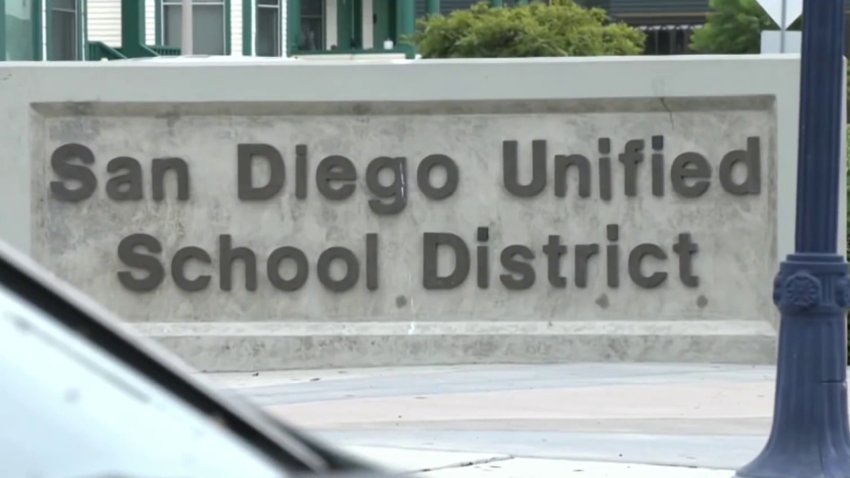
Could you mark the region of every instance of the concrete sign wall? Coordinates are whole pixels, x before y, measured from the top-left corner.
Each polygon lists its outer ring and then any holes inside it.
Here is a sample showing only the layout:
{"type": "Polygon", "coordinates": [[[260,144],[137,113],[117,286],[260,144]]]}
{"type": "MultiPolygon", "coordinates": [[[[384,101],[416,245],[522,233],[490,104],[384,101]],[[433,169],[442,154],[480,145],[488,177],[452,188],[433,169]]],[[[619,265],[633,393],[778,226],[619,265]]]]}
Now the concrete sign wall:
{"type": "Polygon", "coordinates": [[[771,285],[781,253],[790,249],[793,194],[777,194],[782,184],[794,184],[797,64],[793,59],[749,58],[692,60],[496,61],[377,64],[146,66],[5,67],[0,73],[14,83],[41,85],[24,95],[0,95],[0,114],[32,119],[0,134],[0,143],[15,159],[14,176],[4,175],[2,233],[48,267],[201,368],[228,370],[323,365],[621,359],[772,361],[776,314],[771,303],[771,285]]]}

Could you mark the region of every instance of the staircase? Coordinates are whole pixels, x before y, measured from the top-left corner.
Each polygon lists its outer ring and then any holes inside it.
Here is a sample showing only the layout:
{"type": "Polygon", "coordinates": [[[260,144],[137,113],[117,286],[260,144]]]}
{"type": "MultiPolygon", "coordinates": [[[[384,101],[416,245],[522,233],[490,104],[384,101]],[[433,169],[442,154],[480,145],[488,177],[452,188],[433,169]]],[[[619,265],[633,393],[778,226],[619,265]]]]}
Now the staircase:
{"type": "Polygon", "coordinates": [[[171,56],[179,56],[182,51],[178,48],[169,47],[157,45],[138,45],[134,48],[129,49],[119,48],[114,48],[100,41],[91,41],[86,44],[87,52],[86,59],[90,61],[100,61],[117,60],[142,57],[171,56]]]}

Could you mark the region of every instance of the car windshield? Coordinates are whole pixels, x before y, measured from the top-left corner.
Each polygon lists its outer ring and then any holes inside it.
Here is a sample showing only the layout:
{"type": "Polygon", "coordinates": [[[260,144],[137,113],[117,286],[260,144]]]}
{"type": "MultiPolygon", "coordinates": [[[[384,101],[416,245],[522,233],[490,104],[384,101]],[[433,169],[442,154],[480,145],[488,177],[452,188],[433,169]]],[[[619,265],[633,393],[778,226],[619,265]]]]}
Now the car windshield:
{"type": "Polygon", "coordinates": [[[36,476],[45,478],[60,477],[140,476],[151,477],[178,476],[244,476],[268,478],[285,476],[279,469],[235,436],[132,369],[62,326],[41,310],[32,306],[5,287],[0,286],[0,379],[4,386],[0,397],[0,422],[9,433],[0,433],[0,475],[12,477],[36,476]]]}

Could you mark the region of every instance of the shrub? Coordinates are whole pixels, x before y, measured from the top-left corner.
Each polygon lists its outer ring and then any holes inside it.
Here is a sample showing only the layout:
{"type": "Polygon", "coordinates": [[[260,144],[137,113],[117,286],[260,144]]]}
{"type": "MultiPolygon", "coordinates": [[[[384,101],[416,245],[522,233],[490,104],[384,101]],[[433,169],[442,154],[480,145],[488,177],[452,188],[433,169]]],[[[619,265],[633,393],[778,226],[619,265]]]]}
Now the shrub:
{"type": "Polygon", "coordinates": [[[705,26],[694,33],[691,39],[691,49],[698,52],[709,53],[740,54],[760,52],[760,39],[761,31],[777,28],[775,24],[759,5],[756,0],[710,0],[710,6],[712,11],[705,26]]]}
{"type": "Polygon", "coordinates": [[[535,2],[529,5],[506,8],[492,8],[486,3],[479,3],[466,10],[457,10],[446,16],[432,16],[419,21],[417,32],[411,40],[423,58],[474,58],[633,55],[642,53],[646,36],[639,30],[620,23],[608,23],[605,10],[593,8],[583,8],[571,0],[556,0],[551,5],[535,2]]]}

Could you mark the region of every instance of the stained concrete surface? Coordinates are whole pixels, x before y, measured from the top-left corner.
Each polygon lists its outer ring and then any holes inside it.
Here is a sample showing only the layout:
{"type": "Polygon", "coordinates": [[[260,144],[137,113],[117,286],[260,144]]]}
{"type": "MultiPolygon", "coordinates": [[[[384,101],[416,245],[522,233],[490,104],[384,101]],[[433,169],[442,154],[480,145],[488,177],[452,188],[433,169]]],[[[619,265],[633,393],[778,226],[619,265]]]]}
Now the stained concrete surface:
{"type": "MultiPolygon", "coordinates": [[[[765,363],[775,358],[776,313],[769,296],[777,261],[792,249],[795,199],[791,192],[796,178],[799,59],[788,55],[711,57],[499,59],[374,62],[269,63],[250,59],[233,64],[211,60],[199,63],[9,64],[1,66],[0,117],[25,118],[0,132],[0,144],[10,159],[0,178],[0,236],[129,321],[198,369],[224,371],[295,368],[513,362],[662,361],[765,363]],[[465,281],[452,290],[424,290],[425,263],[450,266],[452,256],[425,259],[424,232],[456,233],[473,252],[486,240],[490,269],[487,289],[478,288],[478,254],[465,281]],[[283,189],[264,201],[241,201],[238,194],[238,144],[266,143],[280,150],[285,166],[283,189]],[[90,166],[98,183],[91,198],[64,203],[49,186],[60,178],[52,166],[52,153],[70,142],[86,146],[96,158],[90,166]],[[118,258],[118,244],[137,234],[150,234],[161,244],[162,253],[153,253],[166,275],[150,292],[119,281],[118,272],[146,275],[118,258]],[[517,197],[503,185],[504,140],[519,141],[521,184],[529,182],[532,140],[546,140],[547,181],[538,197],[517,197]],[[369,203],[378,194],[366,179],[374,157],[406,157],[407,172],[395,193],[408,201],[401,214],[375,215],[369,203]],[[760,137],[761,176],[759,194],[733,195],[718,180],[723,156],[747,146],[750,137],[760,137]],[[348,247],[359,260],[360,278],[348,293],[333,293],[319,279],[318,257],[331,246],[348,247]],[[460,170],[457,192],[444,199],[427,198],[419,182],[419,167],[427,155],[450,154],[460,170]],[[355,167],[354,195],[344,201],[328,200],[318,190],[320,161],[332,154],[346,155],[355,167]],[[278,246],[298,247],[308,257],[307,282],[294,292],[269,279],[268,258],[278,246]],[[711,170],[708,188],[700,198],[683,197],[669,184],[674,165],[684,152],[703,155],[711,170]],[[506,290],[502,253],[510,244],[530,247],[536,280],[527,290],[506,290]],[[154,158],[182,158],[188,170],[188,199],[176,198],[174,173],[167,173],[165,200],[153,199],[154,158]],[[668,259],[646,259],[647,271],[667,273],[666,282],[650,290],[636,285],[628,259],[639,244],[657,243],[668,259]],[[107,183],[120,175],[106,164],[118,156],[135,158],[142,172],[142,196],[107,194],[107,183]],[[588,181],[568,173],[565,198],[555,194],[555,155],[585,155],[592,166],[588,181]],[[689,233],[699,248],[693,263],[700,286],[685,285],[673,246],[680,234],[689,233]],[[607,268],[607,252],[591,259],[585,288],[580,287],[577,246],[595,244],[607,249],[609,242],[620,248],[620,263],[607,268]],[[550,267],[542,249],[549,235],[560,235],[568,251],[560,268],[569,285],[548,280],[550,267]],[[229,262],[225,236],[256,254],[256,290],[244,279],[243,261],[229,262]],[[643,139],[643,164],[637,168],[635,197],[620,157],[630,140],[643,139]],[[613,179],[610,200],[602,198],[598,161],[609,148],[613,179]],[[205,250],[189,262],[171,261],[185,245],[205,250]],[[367,285],[368,256],[377,257],[377,290],[367,285]],[[306,169],[294,164],[297,143],[308,146],[306,169]],[[652,157],[663,135],[663,168],[650,167],[652,157]],[[377,254],[367,254],[365,234],[379,234],[377,254]],[[178,278],[210,277],[197,291],[178,278]],[[148,80],[132,89],[122,87],[142,75],[148,80]],[[589,197],[578,196],[580,182],[591,185],[589,197]],[[299,199],[295,182],[304,180],[306,197],[299,199]],[[516,88],[526,78],[535,78],[534,88],[516,88]],[[363,88],[340,88],[339,78],[363,88]],[[490,229],[481,241],[477,227],[490,229]],[[661,197],[653,179],[665,187],[661,197]]],[[[257,163],[256,186],[269,174],[257,163]]],[[[439,185],[444,177],[438,167],[433,181],[439,185]]],[[[292,278],[288,260],[280,273],[292,278]]]]}
{"type": "MultiPolygon", "coordinates": [[[[616,105],[606,99],[579,105],[570,97],[539,104],[505,112],[476,103],[434,104],[414,114],[402,107],[383,115],[352,115],[350,111],[297,114],[284,105],[271,115],[258,117],[251,107],[235,114],[203,115],[189,108],[184,114],[143,116],[127,104],[125,114],[43,117],[45,155],[33,161],[33,181],[40,186],[32,201],[37,219],[32,254],[51,269],[129,321],[143,322],[386,322],[403,324],[474,319],[481,322],[660,321],[764,321],[774,310],[769,293],[777,262],[776,119],[772,103],[754,97],[680,101],[666,110],[652,97],[616,105]],[[239,147],[256,143],[276,148],[280,157],[282,189],[270,198],[247,200],[237,175],[239,147]],[[166,272],[180,247],[201,247],[206,257],[175,266],[181,274],[160,274],[153,285],[115,277],[119,270],[143,278],[141,267],[119,257],[118,245],[139,233],[153,236],[163,251],[155,256],[166,272]],[[83,144],[96,157],[90,171],[97,180],[91,198],[67,202],[46,186],[61,177],[54,165],[64,144],[83,144]],[[611,198],[602,199],[596,156],[621,154],[629,141],[638,140],[649,150],[650,137],[662,138],[665,166],[656,173],[648,166],[649,154],[631,177],[637,191],[628,195],[622,157],[612,163],[611,198]],[[425,181],[420,165],[432,154],[450,154],[458,175],[456,192],[438,201],[425,196],[419,184],[425,181]],[[684,154],[701,157],[706,169],[703,194],[686,196],[667,184],[659,195],[649,188],[656,179],[669,182],[674,160],[684,154]],[[128,154],[140,163],[141,199],[115,201],[104,191],[112,176],[105,163],[128,154]],[[544,161],[535,176],[545,188],[531,198],[509,193],[503,141],[517,141],[517,180],[523,185],[531,175],[531,141],[546,140],[535,157],[544,161]],[[167,183],[164,201],[152,200],[154,158],[181,157],[186,167],[185,199],[178,199],[173,182],[167,183]],[[753,160],[757,189],[746,194],[728,192],[723,185],[721,163],[736,154],[753,160]],[[327,198],[320,193],[326,156],[343,155],[352,170],[349,197],[327,198]],[[376,158],[390,156],[404,163],[395,175],[386,170],[385,184],[399,184],[382,202],[399,204],[394,213],[375,213],[378,194],[367,177],[376,158]],[[318,259],[329,247],[346,247],[354,257],[348,266],[337,260],[325,280],[351,276],[353,283],[335,290],[322,283],[318,259]],[[556,177],[555,156],[581,154],[591,170],[583,184],[593,187],[588,197],[579,196],[579,177],[572,173],[556,177]],[[500,254],[510,245],[528,247],[529,283],[508,288],[513,271],[500,254]],[[467,260],[458,260],[448,247],[427,246],[423,233],[454,234],[465,243],[467,260]],[[618,245],[618,263],[600,256],[587,263],[576,259],[579,245],[618,245]],[[426,286],[428,276],[451,274],[457,262],[470,271],[453,286],[426,286]],[[284,246],[297,248],[306,264],[297,268],[288,261],[267,262],[273,249],[284,246]],[[628,269],[634,248],[651,243],[658,251],[638,269],[628,269]],[[565,249],[551,273],[543,249],[552,234],[565,249]],[[691,236],[693,254],[677,257],[680,234],[691,236]],[[176,278],[185,271],[186,278],[206,277],[206,285],[188,289],[176,278]],[[295,166],[295,145],[303,145],[306,167],[295,166]],[[660,282],[638,284],[634,277],[659,273],[660,282]],[[611,153],[598,153],[597,138],[608,140],[611,153]],[[483,260],[468,254],[483,244],[488,248],[483,260]],[[369,254],[366,235],[376,234],[376,252],[369,254]],[[303,178],[304,199],[293,194],[298,177],[303,178]],[[566,184],[565,198],[555,194],[555,183],[566,184]],[[553,286],[547,274],[565,278],[561,286],[553,286]],[[730,299],[739,290],[761,291],[730,299]],[[286,287],[275,285],[274,277],[286,277],[286,287]],[[478,239],[478,227],[487,227],[486,239],[478,239]],[[242,268],[246,255],[252,266],[242,268]]],[[[264,185],[274,181],[267,162],[257,158],[249,184],[264,185]]],[[[598,348],[632,348],[613,343],[598,348]]]]}
{"type": "Polygon", "coordinates": [[[218,386],[260,405],[275,416],[314,432],[332,443],[384,460],[400,453],[403,461],[417,453],[438,468],[453,460],[440,452],[462,453],[474,458],[459,461],[449,468],[463,468],[467,474],[459,475],[441,471],[439,476],[476,476],[473,470],[493,476],[522,476],[516,463],[526,463],[528,473],[536,466],[551,466],[544,476],[552,476],[579,462],[606,463],[612,466],[580,476],[646,476],[639,465],[655,465],[660,477],[671,467],[681,472],[677,476],[729,476],[720,474],[685,474],[697,470],[735,470],[756,456],[764,444],[771,424],[775,373],[773,367],[690,364],[573,364],[565,365],[506,365],[361,369],[205,375],[218,386]],[[478,459],[483,456],[504,461],[497,469],[478,459]]]}

